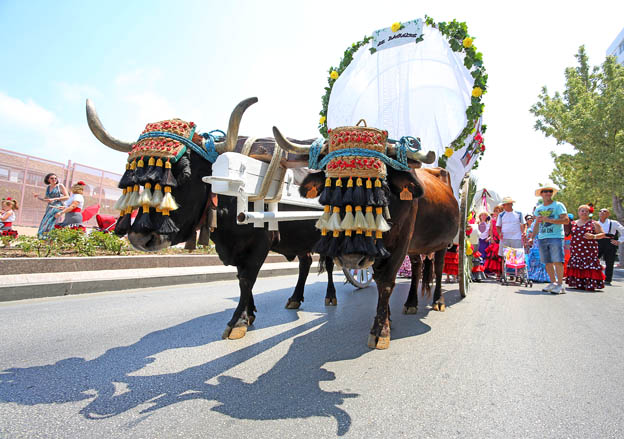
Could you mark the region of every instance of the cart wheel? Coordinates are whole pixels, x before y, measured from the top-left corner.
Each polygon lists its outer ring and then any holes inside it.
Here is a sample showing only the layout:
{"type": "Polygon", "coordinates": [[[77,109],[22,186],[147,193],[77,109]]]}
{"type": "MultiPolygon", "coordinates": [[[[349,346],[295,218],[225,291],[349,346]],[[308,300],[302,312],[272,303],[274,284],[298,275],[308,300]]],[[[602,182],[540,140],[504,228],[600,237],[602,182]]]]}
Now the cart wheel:
{"type": "Polygon", "coordinates": [[[346,277],[347,281],[359,289],[362,289],[367,287],[372,283],[373,279],[373,271],[372,267],[369,267],[365,269],[347,269],[343,268],[343,272],[346,277]]]}
{"type": "Polygon", "coordinates": [[[468,207],[467,203],[469,188],[469,177],[466,175],[463,182],[461,191],[460,216],[460,224],[458,248],[458,280],[460,296],[465,299],[470,281],[469,276],[466,275],[466,266],[468,263],[468,259],[465,253],[466,226],[468,211],[468,207]]]}
{"type": "Polygon", "coordinates": [[[533,282],[531,281],[529,281],[529,287],[532,288],[533,286],[533,282]]]}

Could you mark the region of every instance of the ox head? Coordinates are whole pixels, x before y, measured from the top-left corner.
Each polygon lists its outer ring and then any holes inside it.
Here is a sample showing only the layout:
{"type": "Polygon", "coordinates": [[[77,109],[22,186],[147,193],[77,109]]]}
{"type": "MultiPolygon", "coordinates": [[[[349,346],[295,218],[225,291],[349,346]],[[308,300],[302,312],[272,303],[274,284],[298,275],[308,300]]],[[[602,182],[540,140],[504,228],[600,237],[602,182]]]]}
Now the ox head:
{"type": "Polygon", "coordinates": [[[149,124],[137,142],[124,142],[113,137],[104,128],[91,101],[87,100],[86,110],[89,127],[97,139],[109,148],[129,154],[128,164],[119,185],[125,192],[115,206],[122,211],[115,230],[118,235],[127,235],[131,244],[140,251],[156,251],[188,240],[195,235],[198,226],[205,217],[207,204],[210,200],[211,187],[202,181],[202,177],[212,175],[212,162],[206,158],[208,150],[218,154],[234,150],[238,136],[238,130],[243,113],[251,105],[257,102],[257,98],[249,98],[238,104],[232,113],[225,138],[221,139],[195,133],[194,124],[177,119],[149,124]],[[164,153],[162,140],[163,132],[167,134],[164,153]],[[137,207],[139,212],[131,222],[132,214],[137,207]],[[146,138],[145,133],[154,134],[154,138],[146,138]],[[145,188],[140,192],[140,185],[145,188]],[[213,143],[214,149],[208,147],[213,143]],[[181,139],[176,144],[175,139],[181,139]]]}
{"type": "MultiPolygon", "coordinates": [[[[384,258],[390,255],[384,245],[384,240],[391,235],[391,223],[403,223],[410,220],[407,214],[412,209],[406,209],[406,204],[422,196],[424,188],[413,171],[398,171],[388,166],[385,179],[363,178],[342,177],[330,178],[321,172],[308,175],[300,187],[301,196],[315,197],[320,195],[319,202],[325,206],[325,212],[316,225],[321,231],[322,237],[315,247],[316,252],[334,258],[335,262],[345,268],[365,268],[371,266],[377,258],[384,258]]],[[[309,154],[309,146],[295,144],[284,137],[275,126],[273,130],[276,141],[281,148],[294,154],[303,155],[309,154]]],[[[421,163],[432,163],[435,159],[435,153],[431,152],[425,154],[419,151],[407,150],[407,155],[414,167],[419,167],[421,163]]],[[[394,145],[386,144],[387,155],[397,155],[394,145]]],[[[321,149],[320,155],[324,155],[328,152],[326,143],[321,149]]],[[[392,236],[391,245],[396,241],[397,236],[392,236]]]]}

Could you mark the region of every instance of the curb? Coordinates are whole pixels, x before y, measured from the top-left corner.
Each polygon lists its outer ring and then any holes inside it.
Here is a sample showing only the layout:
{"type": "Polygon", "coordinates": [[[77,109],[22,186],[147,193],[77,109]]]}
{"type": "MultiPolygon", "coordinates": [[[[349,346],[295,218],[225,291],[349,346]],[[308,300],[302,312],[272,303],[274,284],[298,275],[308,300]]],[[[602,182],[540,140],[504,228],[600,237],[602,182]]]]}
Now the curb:
{"type": "MultiPolygon", "coordinates": [[[[222,262],[217,255],[200,255],[196,254],[180,255],[146,255],[133,256],[102,256],[80,257],[62,257],[34,258],[22,257],[0,258],[0,274],[54,273],[63,272],[79,272],[105,270],[155,268],[186,267],[221,266],[222,262]]],[[[286,258],[278,254],[269,254],[264,263],[287,262],[286,258]]],[[[314,254],[314,260],[318,260],[318,256],[314,254]]]]}
{"type": "MultiPolygon", "coordinates": [[[[235,268],[228,267],[216,272],[175,275],[136,277],[137,276],[124,277],[123,270],[119,270],[118,278],[62,282],[35,283],[15,285],[0,286],[0,302],[15,301],[20,300],[102,292],[127,290],[141,288],[148,288],[197,283],[203,283],[237,279],[237,272],[235,268]]],[[[283,263],[265,264],[258,274],[258,278],[298,274],[299,270],[298,263],[283,263]]],[[[311,269],[318,267],[318,263],[313,262],[311,269]]]]}

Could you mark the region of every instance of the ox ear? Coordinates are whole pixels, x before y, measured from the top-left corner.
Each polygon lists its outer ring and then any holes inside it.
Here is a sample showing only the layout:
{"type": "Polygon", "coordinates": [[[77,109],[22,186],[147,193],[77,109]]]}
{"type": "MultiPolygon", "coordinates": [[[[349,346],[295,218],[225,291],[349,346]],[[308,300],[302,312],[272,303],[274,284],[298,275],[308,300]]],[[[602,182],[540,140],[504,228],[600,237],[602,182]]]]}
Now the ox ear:
{"type": "Polygon", "coordinates": [[[398,171],[388,166],[388,181],[391,192],[402,200],[406,200],[420,198],[424,193],[422,182],[418,178],[413,171],[398,171]]]}
{"type": "Polygon", "coordinates": [[[299,191],[301,196],[307,198],[315,198],[319,196],[323,190],[325,183],[325,177],[324,172],[310,172],[304,179],[300,186],[299,191]]]}

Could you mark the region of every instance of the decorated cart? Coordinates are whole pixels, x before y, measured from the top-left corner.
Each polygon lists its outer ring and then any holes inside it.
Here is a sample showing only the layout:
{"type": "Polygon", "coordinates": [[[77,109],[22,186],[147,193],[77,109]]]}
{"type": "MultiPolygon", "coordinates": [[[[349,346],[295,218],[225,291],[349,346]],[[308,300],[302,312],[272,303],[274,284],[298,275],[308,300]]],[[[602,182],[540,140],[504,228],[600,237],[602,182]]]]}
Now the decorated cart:
{"type": "MultiPolygon", "coordinates": [[[[482,121],[483,106],[482,98],[487,88],[487,77],[481,55],[477,50],[464,22],[437,22],[430,17],[395,23],[368,36],[347,48],[338,66],[330,68],[320,111],[319,130],[322,136],[312,146],[309,167],[329,171],[328,165],[347,168],[363,162],[376,167],[377,154],[391,155],[387,152],[393,148],[396,165],[409,169],[408,154],[430,152],[431,160],[423,160],[424,166],[438,166],[450,172],[451,185],[460,205],[460,267],[468,265],[464,242],[468,212],[468,176],[485,152],[483,134],[486,128],[482,121]],[[319,164],[318,157],[321,151],[335,150],[331,132],[346,127],[352,127],[363,118],[369,127],[377,127],[383,134],[383,138],[369,137],[379,147],[366,143],[358,130],[351,130],[350,154],[357,150],[359,159],[337,161],[319,164]]],[[[279,221],[292,221],[318,218],[319,229],[328,223],[330,212],[314,197],[304,197],[299,194],[299,181],[286,153],[276,145],[269,164],[248,156],[248,151],[222,153],[214,163],[213,174],[203,180],[212,184],[213,192],[238,197],[237,218],[239,223],[276,230],[279,221]],[[280,211],[277,202],[306,209],[280,211]]],[[[368,285],[373,279],[369,270],[345,271],[350,282],[360,287],[368,285]]],[[[460,270],[460,293],[465,295],[470,279],[460,270]]],[[[383,227],[378,225],[363,229],[380,234],[383,227]]],[[[337,174],[339,181],[350,174],[337,174]]],[[[371,208],[379,209],[372,200],[369,204],[371,208]]],[[[383,214],[377,212],[376,223],[383,214]]],[[[374,192],[374,182],[369,187],[374,192]]]]}

